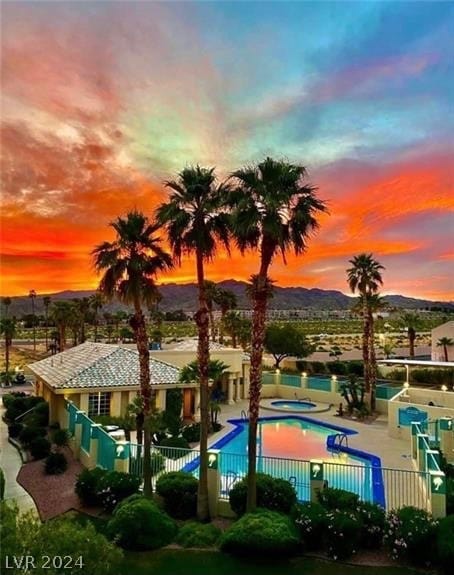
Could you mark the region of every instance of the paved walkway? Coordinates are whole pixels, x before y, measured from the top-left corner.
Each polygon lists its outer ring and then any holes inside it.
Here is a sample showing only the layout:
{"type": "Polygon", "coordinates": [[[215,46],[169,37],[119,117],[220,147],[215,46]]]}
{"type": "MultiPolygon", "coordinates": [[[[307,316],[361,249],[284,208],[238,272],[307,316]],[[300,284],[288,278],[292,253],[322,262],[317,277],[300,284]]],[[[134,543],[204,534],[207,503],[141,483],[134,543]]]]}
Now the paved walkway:
{"type": "MultiPolygon", "coordinates": [[[[5,495],[5,500],[15,500],[18,506],[21,511],[27,511],[31,509],[36,511],[36,507],[34,502],[30,495],[17,483],[16,479],[19,471],[22,465],[22,460],[16,448],[8,442],[8,431],[7,426],[4,421],[0,419],[0,467],[4,473],[6,482],[5,495]]],[[[0,408],[0,418],[3,416],[4,412],[3,404],[0,408]]]]}

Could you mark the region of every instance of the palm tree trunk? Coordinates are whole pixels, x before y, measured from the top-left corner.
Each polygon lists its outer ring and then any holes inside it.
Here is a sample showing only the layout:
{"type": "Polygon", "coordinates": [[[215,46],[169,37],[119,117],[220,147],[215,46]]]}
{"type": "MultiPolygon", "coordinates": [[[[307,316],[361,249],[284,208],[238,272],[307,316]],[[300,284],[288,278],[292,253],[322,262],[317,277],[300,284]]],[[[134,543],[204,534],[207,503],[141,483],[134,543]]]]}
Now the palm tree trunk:
{"type": "Polygon", "coordinates": [[[144,440],[143,463],[143,479],[144,481],[143,492],[146,497],[152,497],[151,451],[151,420],[152,410],[154,406],[154,394],[150,384],[150,372],[149,357],[148,336],[146,331],[145,318],[140,306],[140,302],[135,302],[134,328],[139,356],[140,382],[140,391],[143,402],[143,411],[144,419],[143,434],[144,440]]]}
{"type": "Polygon", "coordinates": [[[377,370],[375,348],[375,343],[374,322],[373,315],[369,309],[369,364],[370,386],[370,407],[372,412],[376,409],[376,384],[377,370]]]}
{"type": "Polygon", "coordinates": [[[214,343],[216,341],[215,322],[214,323],[213,309],[211,305],[209,308],[208,306],[209,318],[209,323],[211,327],[211,339],[214,343]]]}
{"type": "Polygon", "coordinates": [[[11,340],[5,333],[5,363],[6,381],[7,385],[9,382],[9,372],[10,356],[10,352],[11,340]]]}
{"type": "Polygon", "coordinates": [[[447,344],[443,344],[444,357],[444,361],[447,362],[448,362],[448,351],[447,344]]]}
{"type": "Polygon", "coordinates": [[[59,352],[60,352],[64,351],[66,342],[65,340],[66,340],[65,326],[62,324],[60,324],[59,329],[59,352]]]}
{"type": "MultiPolygon", "coordinates": [[[[370,404],[370,397],[371,387],[370,374],[369,339],[370,335],[369,320],[369,314],[367,304],[368,303],[364,302],[363,307],[363,330],[362,349],[362,353],[364,368],[364,376],[366,401],[370,404]]],[[[363,294],[364,301],[367,295],[363,294]]]]}
{"type": "Polygon", "coordinates": [[[195,318],[198,329],[198,360],[200,384],[200,464],[197,504],[197,516],[199,520],[204,521],[209,520],[208,487],[208,432],[210,423],[209,418],[209,394],[208,377],[209,355],[209,318],[206,297],[204,279],[203,256],[198,250],[196,254],[197,270],[197,276],[199,296],[199,308],[196,314],[195,318]]]}
{"type": "Polygon", "coordinates": [[[45,341],[46,353],[48,349],[48,308],[46,305],[45,322],[45,341]]]}
{"type": "Polygon", "coordinates": [[[415,353],[415,344],[416,334],[414,329],[410,327],[409,329],[408,327],[409,347],[410,357],[414,359],[415,353]]]}

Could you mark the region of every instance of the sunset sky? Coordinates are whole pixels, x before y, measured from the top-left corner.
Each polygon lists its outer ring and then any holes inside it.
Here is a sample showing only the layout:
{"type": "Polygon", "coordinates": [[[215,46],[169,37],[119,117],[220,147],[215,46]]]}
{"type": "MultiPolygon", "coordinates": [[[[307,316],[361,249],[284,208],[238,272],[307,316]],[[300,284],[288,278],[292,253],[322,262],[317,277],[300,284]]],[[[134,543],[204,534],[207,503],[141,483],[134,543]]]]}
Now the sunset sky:
{"type": "MultiPolygon", "coordinates": [[[[89,255],[95,244],[113,237],[107,223],[134,206],[151,215],[155,205],[166,197],[161,181],[171,178],[188,163],[216,166],[221,179],[234,169],[271,155],[304,164],[331,213],[321,219],[321,228],[305,256],[274,262],[271,275],[279,284],[347,290],[345,272],[351,256],[369,250],[386,267],[384,292],[444,300],[454,299],[454,194],[453,190],[454,114],[453,2],[249,2],[78,2],[2,2],[2,104],[1,295],[21,295],[34,288],[38,293],[95,288],[97,283],[89,255]]],[[[211,280],[246,279],[257,269],[256,256],[233,254],[231,262],[221,255],[207,270],[211,280]]],[[[193,259],[160,281],[192,281],[195,272],[193,259]]]]}

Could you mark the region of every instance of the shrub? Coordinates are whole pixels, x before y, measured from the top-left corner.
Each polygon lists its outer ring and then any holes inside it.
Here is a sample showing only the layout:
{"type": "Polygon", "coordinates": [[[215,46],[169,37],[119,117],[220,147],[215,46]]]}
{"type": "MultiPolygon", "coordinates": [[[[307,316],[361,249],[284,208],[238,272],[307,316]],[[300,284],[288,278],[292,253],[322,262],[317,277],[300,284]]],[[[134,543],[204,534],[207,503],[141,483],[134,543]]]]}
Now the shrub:
{"type": "Polygon", "coordinates": [[[437,534],[436,545],[436,555],[438,564],[443,571],[447,573],[451,571],[454,564],[454,515],[451,515],[440,520],[437,534]]]}
{"type": "Polygon", "coordinates": [[[157,452],[153,452],[151,455],[151,469],[152,475],[155,475],[161,471],[165,469],[165,459],[163,455],[161,453],[157,452]]]}
{"type": "Polygon", "coordinates": [[[220,529],[214,525],[209,523],[208,524],[204,524],[192,521],[185,524],[180,530],[176,542],[186,548],[194,547],[203,548],[216,546],[222,533],[220,529]]]}
{"type": "Polygon", "coordinates": [[[18,397],[22,397],[22,398],[27,396],[27,394],[23,392],[9,392],[11,393],[4,394],[2,397],[2,402],[6,410],[7,409],[8,409],[10,405],[14,402],[14,400],[18,398],[18,397]]]}
{"type": "Polygon", "coordinates": [[[434,555],[436,540],[436,535],[437,523],[430,514],[423,510],[409,506],[404,507],[397,511],[393,511],[388,514],[385,536],[385,541],[390,549],[392,557],[396,559],[404,558],[417,565],[426,565],[434,555]]]}
{"type": "Polygon", "coordinates": [[[322,547],[328,520],[327,517],[327,510],[319,503],[304,503],[297,504],[293,507],[291,515],[294,521],[296,528],[299,533],[299,537],[304,549],[310,551],[316,550],[322,547]]]}
{"type": "Polygon", "coordinates": [[[79,474],[76,482],[75,491],[82,503],[88,506],[96,506],[101,505],[101,502],[99,492],[100,491],[99,486],[101,480],[108,472],[105,470],[97,467],[91,470],[85,469],[79,474]]]}
{"type": "Polygon", "coordinates": [[[228,529],[221,538],[221,549],[234,555],[267,556],[277,557],[282,556],[288,557],[296,552],[298,545],[298,540],[295,529],[289,518],[277,512],[265,510],[257,510],[257,512],[245,514],[228,529]]]}
{"type": "Polygon", "coordinates": [[[109,522],[108,527],[108,533],[123,548],[137,551],[156,549],[170,543],[174,537],[177,531],[177,527],[171,518],[165,513],[158,509],[154,502],[144,497],[140,497],[120,506],[115,510],[113,517],[109,522]]]}
{"type": "MultiPolygon", "coordinates": [[[[5,418],[7,421],[12,423],[15,419],[36,406],[42,403],[47,405],[43,398],[41,397],[27,395],[25,396],[16,396],[10,401],[5,413],[5,418]]],[[[31,426],[37,426],[36,422],[35,424],[31,426]]],[[[47,426],[47,422],[43,424],[47,426]]]]}
{"type": "Polygon", "coordinates": [[[447,514],[449,515],[454,514],[454,478],[449,477],[446,481],[446,504],[447,514]]]}
{"type": "Polygon", "coordinates": [[[63,429],[59,429],[55,430],[52,436],[52,440],[54,444],[58,447],[64,447],[68,445],[69,441],[69,434],[67,430],[63,429]]]}
{"type": "Polygon", "coordinates": [[[327,363],[327,366],[329,373],[339,375],[347,375],[348,372],[348,368],[346,363],[344,362],[338,361],[335,361],[327,363]]]}
{"type": "Polygon", "coordinates": [[[138,492],[141,483],[141,479],[130,474],[116,471],[110,471],[100,478],[98,486],[100,501],[106,511],[112,511],[119,502],[131,495],[138,492]]]}
{"type": "Polygon", "coordinates": [[[8,431],[9,437],[14,438],[12,439],[18,438],[20,434],[24,428],[23,424],[14,422],[15,423],[11,423],[8,427],[8,431]]]}
{"type": "Polygon", "coordinates": [[[383,540],[386,518],[386,514],[383,508],[375,504],[367,502],[359,502],[356,510],[361,523],[361,531],[360,535],[361,539],[361,546],[367,549],[377,549],[383,544],[383,540]]]}
{"type": "Polygon", "coordinates": [[[199,442],[200,438],[200,423],[198,422],[187,426],[183,427],[182,432],[181,431],[183,437],[186,441],[190,443],[195,442],[199,442]]]}
{"type": "MultiPolygon", "coordinates": [[[[270,476],[262,473],[257,473],[257,506],[263,508],[288,514],[297,500],[295,489],[292,486],[288,481],[270,476]]],[[[230,491],[229,498],[231,508],[239,516],[245,513],[246,509],[247,491],[247,476],[236,483],[230,491]]]]}
{"type": "Polygon", "coordinates": [[[358,377],[363,377],[364,375],[364,366],[362,361],[348,361],[347,364],[347,368],[348,374],[355,375],[358,377]]]}
{"type": "Polygon", "coordinates": [[[35,460],[39,460],[44,458],[48,456],[50,452],[51,446],[50,442],[44,437],[38,437],[33,438],[29,445],[29,450],[32,456],[35,460]]]}
{"type": "Polygon", "coordinates": [[[59,452],[53,452],[47,457],[45,461],[45,470],[46,474],[51,475],[55,475],[64,473],[68,467],[68,463],[66,458],[64,454],[59,452]]]}
{"type": "Polygon", "coordinates": [[[357,516],[354,512],[342,511],[334,511],[327,514],[328,522],[326,536],[327,554],[335,560],[348,558],[358,550],[360,544],[361,532],[361,523],[357,516]]]}
{"type": "Polygon", "coordinates": [[[156,492],[164,499],[164,508],[172,517],[180,519],[186,519],[195,516],[197,508],[197,500],[198,480],[189,473],[183,472],[171,472],[162,475],[157,481],[156,486],[156,492]]]}
{"type": "Polygon", "coordinates": [[[47,402],[43,401],[37,402],[32,411],[24,417],[24,422],[32,427],[47,427],[49,420],[49,406],[47,402]]]}
{"type": "Polygon", "coordinates": [[[6,483],[4,473],[2,469],[0,469],[0,501],[3,501],[4,498],[5,488],[6,483]]]}
{"type": "Polygon", "coordinates": [[[329,511],[336,510],[347,511],[356,508],[359,502],[359,496],[355,493],[350,492],[342,489],[334,488],[325,488],[316,495],[320,503],[329,511]]]}
{"type": "Polygon", "coordinates": [[[164,438],[161,442],[159,447],[162,454],[166,457],[173,459],[177,459],[184,456],[190,448],[187,440],[183,437],[172,437],[168,438],[164,438]]]}
{"type": "Polygon", "coordinates": [[[327,368],[325,362],[314,361],[310,363],[311,367],[311,372],[314,374],[323,374],[327,373],[327,368]]]}
{"type": "Polygon", "coordinates": [[[20,433],[18,438],[24,447],[27,448],[29,447],[33,439],[40,437],[45,437],[47,433],[46,429],[43,427],[24,427],[20,433]]]}

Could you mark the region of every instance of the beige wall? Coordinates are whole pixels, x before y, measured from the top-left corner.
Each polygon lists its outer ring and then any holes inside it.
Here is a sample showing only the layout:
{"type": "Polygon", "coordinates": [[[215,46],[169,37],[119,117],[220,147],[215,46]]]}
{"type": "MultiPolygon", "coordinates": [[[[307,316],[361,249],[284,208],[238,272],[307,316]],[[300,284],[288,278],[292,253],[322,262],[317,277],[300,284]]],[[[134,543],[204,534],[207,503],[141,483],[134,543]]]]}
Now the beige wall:
{"type": "MultiPolygon", "coordinates": [[[[438,340],[444,337],[454,340],[454,321],[449,321],[437,327],[432,330],[431,341],[432,345],[431,350],[431,357],[433,361],[443,361],[445,360],[443,347],[438,347],[437,344],[438,340]]],[[[454,361],[454,346],[447,347],[448,357],[448,361],[454,361]]]]}
{"type": "MultiPolygon", "coordinates": [[[[196,359],[196,351],[184,350],[165,350],[150,350],[150,356],[155,359],[166,362],[177,367],[183,367],[196,359]]],[[[222,361],[229,366],[228,371],[232,373],[238,373],[240,376],[242,372],[242,363],[243,351],[239,349],[228,349],[222,350],[210,351],[210,359],[222,361]]]]}

